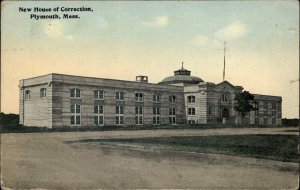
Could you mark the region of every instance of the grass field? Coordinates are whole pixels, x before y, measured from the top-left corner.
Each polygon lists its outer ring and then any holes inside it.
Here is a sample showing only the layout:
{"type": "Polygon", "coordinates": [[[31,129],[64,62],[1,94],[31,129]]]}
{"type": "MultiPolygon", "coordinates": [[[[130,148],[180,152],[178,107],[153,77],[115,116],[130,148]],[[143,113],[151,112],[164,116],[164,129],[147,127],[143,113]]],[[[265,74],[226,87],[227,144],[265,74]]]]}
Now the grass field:
{"type": "Polygon", "coordinates": [[[275,148],[269,150],[281,155],[294,158],[295,148],[295,138],[298,132],[283,132],[297,128],[235,128],[200,130],[187,129],[177,130],[155,130],[109,131],[32,133],[11,133],[1,134],[1,189],[143,189],[297,189],[299,176],[298,163],[294,162],[286,162],[264,159],[256,159],[239,156],[229,156],[224,154],[253,154],[259,150],[263,153],[273,143],[275,148]],[[186,150],[192,151],[196,149],[201,152],[225,152],[222,154],[203,154],[185,151],[186,150]],[[148,147],[160,147],[156,148],[132,147],[133,142],[148,147]],[[108,139],[99,141],[83,141],[89,139],[108,139]],[[131,146],[110,145],[114,143],[131,146]],[[184,151],[170,150],[164,150],[174,148],[184,151]],[[272,135],[267,134],[282,134],[282,136],[272,135]]]}
{"type": "Polygon", "coordinates": [[[52,129],[44,127],[28,127],[20,125],[18,126],[4,126],[0,124],[0,132],[3,133],[21,133],[44,132],[71,132],[76,131],[80,132],[85,131],[99,131],[132,130],[145,130],[168,129],[211,129],[234,128],[273,128],[275,127],[282,128],[287,126],[282,126],[262,125],[248,125],[226,124],[196,124],[188,125],[190,124],[170,125],[152,125],[130,126],[115,126],[93,127],[72,127],[54,128],[52,129]]]}
{"type": "Polygon", "coordinates": [[[294,162],[300,162],[299,155],[297,152],[297,136],[293,135],[229,135],[227,136],[210,136],[172,137],[137,138],[127,139],[102,139],[84,140],[80,142],[94,142],[104,144],[117,144],[141,146],[148,148],[154,147],[155,148],[168,149],[182,151],[187,151],[203,153],[213,153],[231,155],[260,158],[283,161],[294,162]]]}

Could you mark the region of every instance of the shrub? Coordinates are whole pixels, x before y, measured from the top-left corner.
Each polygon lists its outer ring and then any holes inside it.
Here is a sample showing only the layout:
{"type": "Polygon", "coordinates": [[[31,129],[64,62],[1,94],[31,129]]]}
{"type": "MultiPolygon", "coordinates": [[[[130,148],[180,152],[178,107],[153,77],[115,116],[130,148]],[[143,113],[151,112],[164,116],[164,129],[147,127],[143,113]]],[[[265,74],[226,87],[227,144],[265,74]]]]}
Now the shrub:
{"type": "Polygon", "coordinates": [[[6,114],[1,112],[0,115],[0,127],[12,127],[19,126],[19,115],[17,114],[11,114],[13,113],[6,114]]]}

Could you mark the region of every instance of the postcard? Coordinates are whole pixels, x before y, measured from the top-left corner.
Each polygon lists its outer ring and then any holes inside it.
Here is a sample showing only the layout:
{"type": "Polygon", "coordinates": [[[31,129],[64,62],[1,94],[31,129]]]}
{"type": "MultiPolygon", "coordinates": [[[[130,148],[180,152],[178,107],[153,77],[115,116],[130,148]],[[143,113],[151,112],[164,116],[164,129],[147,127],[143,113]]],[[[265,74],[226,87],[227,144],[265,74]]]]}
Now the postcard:
{"type": "Polygon", "coordinates": [[[299,154],[298,150],[299,120],[299,3],[295,1],[2,1],[1,6],[1,100],[0,110],[1,146],[1,188],[6,189],[275,189],[297,189],[299,182],[299,154]]]}

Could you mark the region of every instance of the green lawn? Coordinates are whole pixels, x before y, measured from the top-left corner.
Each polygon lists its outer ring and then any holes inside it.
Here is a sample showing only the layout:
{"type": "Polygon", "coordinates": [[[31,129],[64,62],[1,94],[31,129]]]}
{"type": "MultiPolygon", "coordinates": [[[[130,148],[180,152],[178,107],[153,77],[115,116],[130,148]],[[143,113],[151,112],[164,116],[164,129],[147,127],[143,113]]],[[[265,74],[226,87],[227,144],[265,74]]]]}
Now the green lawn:
{"type": "Polygon", "coordinates": [[[260,158],[275,160],[294,162],[300,162],[299,156],[297,153],[297,136],[291,135],[231,135],[229,136],[210,136],[172,137],[137,138],[131,139],[104,139],[84,140],[81,142],[94,142],[104,144],[116,144],[137,145],[147,147],[152,147],[166,149],[204,153],[213,153],[231,155],[260,158]]]}

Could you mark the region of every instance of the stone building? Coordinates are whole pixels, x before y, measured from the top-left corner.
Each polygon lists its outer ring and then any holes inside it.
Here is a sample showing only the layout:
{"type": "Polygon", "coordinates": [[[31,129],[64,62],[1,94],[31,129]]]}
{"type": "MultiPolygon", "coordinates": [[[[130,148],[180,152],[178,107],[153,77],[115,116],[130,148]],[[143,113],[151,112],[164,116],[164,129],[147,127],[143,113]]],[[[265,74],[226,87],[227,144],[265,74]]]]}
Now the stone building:
{"type": "MultiPolygon", "coordinates": [[[[197,77],[191,76],[191,72],[183,68],[173,72],[174,76],[167,77],[157,84],[148,83],[148,76],[137,76],[135,81],[129,81],[77,76],[58,74],[50,74],[33,78],[25,79],[19,81],[20,93],[20,124],[27,126],[35,126],[52,128],[67,127],[110,126],[152,125],[198,123],[204,124],[211,123],[241,123],[241,119],[237,112],[233,109],[234,98],[236,93],[242,92],[243,88],[240,86],[235,86],[226,81],[216,84],[204,81],[197,77]]],[[[258,95],[255,94],[256,106],[259,110],[251,112],[247,115],[247,121],[251,124],[264,124],[281,125],[281,97],[276,96],[258,95]]]]}

